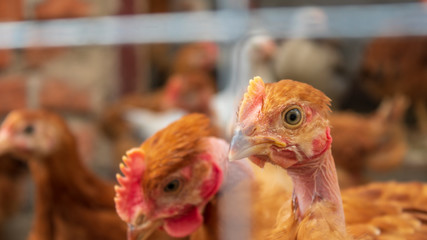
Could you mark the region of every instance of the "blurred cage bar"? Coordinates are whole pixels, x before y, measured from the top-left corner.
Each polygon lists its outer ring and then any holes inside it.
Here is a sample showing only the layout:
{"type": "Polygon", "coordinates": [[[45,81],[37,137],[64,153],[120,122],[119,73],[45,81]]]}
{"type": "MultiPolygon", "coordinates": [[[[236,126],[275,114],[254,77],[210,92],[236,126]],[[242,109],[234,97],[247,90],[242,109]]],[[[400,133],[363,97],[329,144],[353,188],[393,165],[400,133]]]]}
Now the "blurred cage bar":
{"type": "MultiPolygon", "coordinates": [[[[9,22],[0,24],[0,49],[16,49],[38,47],[63,47],[136,44],[167,43],[180,43],[202,41],[210,41],[232,45],[252,32],[263,32],[277,39],[305,37],[303,38],[359,38],[403,36],[423,36],[427,34],[427,6],[422,3],[400,3],[330,6],[317,7],[327,18],[325,23],[318,23],[316,19],[305,12],[311,7],[284,7],[251,9],[247,1],[229,1],[221,0],[217,2],[218,10],[214,11],[189,12],[156,14],[136,14],[129,16],[115,16],[36,21],[9,22]]],[[[231,75],[220,74],[220,88],[225,85],[231,75]]],[[[242,44],[235,44],[236,49],[242,44]]],[[[240,62],[245,59],[235,59],[240,62]]]]}
{"type": "Polygon", "coordinates": [[[102,17],[38,21],[9,22],[0,24],[0,48],[5,49],[40,47],[103,45],[162,43],[175,43],[201,41],[232,42],[252,31],[261,29],[276,38],[290,38],[301,37],[300,32],[296,31],[298,27],[303,27],[309,37],[336,38],[358,38],[388,36],[427,35],[427,8],[425,4],[419,3],[396,3],[394,4],[335,6],[318,7],[327,17],[327,29],[317,29],[315,19],[307,19],[307,26],[296,26],[297,20],[304,17],[301,13],[308,7],[269,8],[263,9],[229,9],[189,13],[145,14],[128,16],[102,17]]]}

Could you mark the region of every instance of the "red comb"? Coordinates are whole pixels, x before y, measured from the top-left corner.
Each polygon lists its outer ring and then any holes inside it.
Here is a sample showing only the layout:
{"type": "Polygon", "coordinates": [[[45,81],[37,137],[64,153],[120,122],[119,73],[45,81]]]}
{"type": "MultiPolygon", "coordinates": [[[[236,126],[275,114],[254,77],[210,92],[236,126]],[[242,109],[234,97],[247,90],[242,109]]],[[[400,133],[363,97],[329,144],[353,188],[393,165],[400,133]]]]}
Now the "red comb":
{"type": "Polygon", "coordinates": [[[126,152],[126,156],[123,156],[123,163],[120,164],[120,168],[124,176],[117,174],[116,177],[119,183],[119,187],[118,185],[115,186],[116,196],[115,198],[116,210],[118,214],[122,220],[128,223],[132,223],[135,219],[134,219],[144,206],[144,197],[141,185],[140,185],[142,176],[145,169],[144,158],[144,154],[142,150],[138,148],[134,148],[126,152]]]}
{"type": "Polygon", "coordinates": [[[260,110],[265,93],[265,85],[261,77],[257,76],[255,77],[249,81],[249,85],[241,103],[239,111],[239,121],[246,119],[249,114],[256,110],[260,110]]]}

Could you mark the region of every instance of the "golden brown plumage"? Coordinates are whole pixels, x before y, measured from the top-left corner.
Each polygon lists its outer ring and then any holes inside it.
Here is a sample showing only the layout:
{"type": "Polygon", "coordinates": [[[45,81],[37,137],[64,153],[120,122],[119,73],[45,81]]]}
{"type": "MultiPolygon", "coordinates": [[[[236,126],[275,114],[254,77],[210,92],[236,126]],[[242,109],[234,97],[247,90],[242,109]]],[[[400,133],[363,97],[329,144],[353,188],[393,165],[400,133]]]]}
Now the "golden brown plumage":
{"type": "Polygon", "coordinates": [[[257,77],[251,81],[240,108],[236,131],[230,149],[230,159],[248,158],[261,167],[268,161],[285,169],[292,180],[294,188],[293,193],[288,192],[287,198],[279,214],[276,226],[267,239],[427,239],[425,218],[427,214],[425,207],[427,185],[420,183],[377,183],[347,190],[340,194],[331,148],[331,139],[328,119],[329,99],[322,93],[306,84],[285,80],[271,84],[264,84],[261,78],[257,77]]]}
{"type": "Polygon", "coordinates": [[[352,229],[359,228],[358,234],[365,233],[365,239],[427,239],[427,230],[426,221],[427,213],[425,205],[427,198],[427,186],[418,182],[403,183],[391,182],[385,183],[373,183],[365,186],[350,189],[343,192],[343,199],[347,217],[348,229],[349,233],[357,232],[352,229]],[[372,229],[369,231],[360,231],[360,229],[372,229]]]}
{"type": "MultiPolygon", "coordinates": [[[[121,166],[124,176],[117,176],[121,186],[116,188],[116,204],[119,214],[123,220],[134,226],[133,238],[140,234],[149,235],[153,227],[162,226],[168,234],[177,237],[184,237],[189,235],[191,239],[199,240],[214,239],[262,239],[274,224],[276,213],[281,206],[286,186],[269,182],[272,178],[257,173],[254,178],[249,162],[227,163],[228,145],[225,141],[212,137],[213,128],[206,116],[199,114],[190,114],[171,124],[148,139],[139,148],[129,151],[124,159],[125,166],[121,166]],[[177,189],[171,188],[178,184],[177,189]]],[[[264,171],[271,174],[282,169],[269,169],[264,171]]]]}
{"type": "Polygon", "coordinates": [[[6,156],[0,156],[0,227],[11,217],[18,212],[23,203],[23,194],[24,182],[28,174],[28,169],[27,165],[23,162],[10,156],[4,155],[6,156]]]}
{"type": "Polygon", "coordinates": [[[167,175],[191,163],[194,159],[187,157],[189,156],[193,156],[201,153],[199,139],[206,137],[212,136],[213,133],[210,124],[209,119],[202,115],[193,115],[192,119],[188,117],[184,121],[180,121],[179,124],[175,123],[171,124],[169,131],[160,131],[145,141],[141,146],[141,148],[145,154],[146,176],[144,176],[142,184],[147,191],[151,191],[161,183],[167,175]],[[167,144],[158,144],[160,143],[169,143],[167,144]]]}
{"type": "Polygon", "coordinates": [[[310,216],[299,222],[294,221],[294,213],[289,209],[293,207],[290,198],[280,211],[276,229],[272,232],[268,239],[361,239],[365,240],[388,239],[427,239],[427,224],[426,226],[427,214],[426,204],[427,198],[427,185],[416,182],[404,183],[388,182],[386,183],[374,183],[359,187],[349,189],[342,191],[342,196],[344,211],[346,218],[346,223],[347,235],[343,235],[336,232],[332,226],[335,222],[329,218],[335,217],[328,212],[331,206],[319,204],[314,205],[309,214],[310,216]]]}
{"type": "Polygon", "coordinates": [[[375,112],[369,115],[364,115],[353,112],[334,112],[329,118],[331,126],[331,134],[333,138],[333,144],[332,151],[337,168],[341,188],[358,185],[368,181],[364,175],[365,170],[378,171],[387,171],[400,165],[404,158],[407,147],[405,130],[402,119],[406,111],[407,101],[402,97],[396,97],[392,99],[386,99],[375,112]]]}
{"type": "Polygon", "coordinates": [[[10,113],[3,123],[0,130],[0,154],[10,154],[16,157],[27,161],[36,187],[34,224],[29,236],[30,240],[77,239],[124,239],[126,235],[126,226],[116,214],[113,201],[114,193],[113,184],[102,180],[89,171],[83,164],[78,153],[75,140],[64,120],[59,116],[50,112],[33,110],[17,110],[10,113]]]}

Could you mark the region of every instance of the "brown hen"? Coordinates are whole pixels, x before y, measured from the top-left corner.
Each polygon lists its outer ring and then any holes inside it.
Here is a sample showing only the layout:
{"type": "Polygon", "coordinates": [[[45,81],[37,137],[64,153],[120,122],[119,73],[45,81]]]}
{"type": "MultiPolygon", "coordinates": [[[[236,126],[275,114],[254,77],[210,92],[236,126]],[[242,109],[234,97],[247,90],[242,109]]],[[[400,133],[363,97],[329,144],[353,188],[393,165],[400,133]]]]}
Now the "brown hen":
{"type": "Polygon", "coordinates": [[[83,164],[78,153],[75,139],[63,119],[57,115],[46,111],[18,110],[9,114],[1,126],[0,133],[0,153],[12,155],[17,158],[27,161],[36,186],[35,205],[35,217],[32,229],[29,236],[30,240],[77,239],[81,240],[88,239],[97,239],[101,240],[116,239],[126,239],[126,226],[116,214],[113,200],[114,196],[113,184],[102,180],[89,171],[83,164]]]}
{"type": "Polygon", "coordinates": [[[306,84],[289,80],[284,80],[271,84],[264,84],[261,78],[257,77],[250,83],[239,110],[237,127],[230,149],[230,159],[248,158],[261,167],[268,162],[283,168],[292,179],[294,188],[293,193],[288,193],[274,229],[268,239],[427,239],[426,217],[427,185],[420,183],[378,183],[347,190],[341,196],[331,150],[332,141],[328,119],[330,99],[320,91],[306,84]]]}
{"type": "Polygon", "coordinates": [[[409,98],[414,108],[417,119],[416,119],[420,129],[427,133],[427,98],[425,93],[427,92],[427,69],[426,65],[427,53],[427,37],[396,37],[392,38],[377,38],[368,44],[364,53],[361,69],[361,79],[364,86],[372,95],[380,99],[398,94],[402,94],[409,98]]]}
{"type": "Polygon", "coordinates": [[[209,106],[210,100],[215,91],[214,80],[208,75],[201,71],[193,71],[182,74],[175,74],[170,76],[164,88],[150,94],[142,95],[138,94],[130,95],[124,97],[110,107],[106,109],[102,116],[101,123],[103,128],[108,135],[113,138],[129,131],[129,127],[125,121],[124,115],[126,111],[133,109],[144,109],[155,112],[160,112],[169,110],[174,108],[181,109],[188,112],[198,112],[210,115],[210,110],[209,106]]]}
{"type": "Polygon", "coordinates": [[[407,147],[405,128],[402,119],[406,110],[407,103],[406,98],[401,96],[391,99],[384,100],[375,113],[368,115],[364,115],[353,112],[338,112],[331,114],[330,118],[331,130],[331,134],[334,140],[334,146],[332,150],[338,173],[341,188],[358,185],[369,180],[364,177],[365,170],[382,171],[388,171],[399,166],[404,159],[407,147]]]}
{"type": "Polygon", "coordinates": [[[23,204],[23,200],[24,183],[28,175],[28,169],[25,163],[11,156],[4,155],[6,156],[0,156],[0,227],[11,217],[19,211],[23,204]]]}
{"type": "Polygon", "coordinates": [[[113,105],[105,110],[101,118],[101,126],[104,131],[111,140],[114,146],[114,159],[120,160],[125,151],[131,148],[139,145],[141,141],[151,136],[156,129],[159,130],[174,120],[176,120],[176,115],[182,115],[186,112],[197,112],[211,115],[210,101],[215,91],[214,80],[207,74],[198,70],[198,72],[189,72],[172,75],[164,88],[153,93],[145,95],[130,95],[123,98],[113,105]],[[138,126],[129,121],[129,117],[133,113],[143,113],[143,117],[137,116],[137,123],[143,126],[138,126]]]}
{"type": "MultiPolygon", "coordinates": [[[[211,136],[213,129],[207,117],[200,114],[190,114],[171,124],[148,139],[138,148],[128,151],[121,168],[124,176],[117,176],[120,184],[116,189],[116,207],[121,218],[131,225],[131,239],[144,238],[150,235],[151,231],[161,226],[170,236],[181,237],[190,236],[191,239],[199,240],[208,239],[262,239],[274,224],[276,214],[280,207],[287,187],[270,180],[277,175],[270,175],[269,178],[254,176],[249,162],[228,163],[227,155],[229,146],[225,141],[211,136]]],[[[273,173],[278,169],[267,169],[267,173],[273,173]]]]}

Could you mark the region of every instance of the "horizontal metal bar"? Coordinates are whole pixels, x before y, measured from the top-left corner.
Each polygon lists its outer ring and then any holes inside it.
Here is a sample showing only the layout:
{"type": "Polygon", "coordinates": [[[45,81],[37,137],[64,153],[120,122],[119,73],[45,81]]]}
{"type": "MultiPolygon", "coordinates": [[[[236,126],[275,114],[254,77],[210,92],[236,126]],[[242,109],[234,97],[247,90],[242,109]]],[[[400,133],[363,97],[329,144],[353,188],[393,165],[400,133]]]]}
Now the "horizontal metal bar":
{"type": "Polygon", "coordinates": [[[427,4],[409,3],[401,4],[361,5],[347,6],[311,7],[279,9],[262,9],[258,11],[257,16],[261,19],[262,27],[276,37],[280,38],[305,37],[360,38],[382,36],[424,35],[427,35],[427,4]]]}
{"type": "Polygon", "coordinates": [[[211,41],[222,42],[233,41],[256,29],[262,29],[273,36],[278,38],[307,37],[342,37],[346,38],[384,36],[409,35],[427,35],[427,5],[415,3],[399,4],[365,5],[345,6],[274,8],[249,11],[223,10],[208,12],[160,14],[70,19],[39,21],[8,22],[0,24],[0,48],[22,48],[38,46],[73,46],[94,45],[137,44],[166,42],[173,43],[199,41],[211,41]]]}

